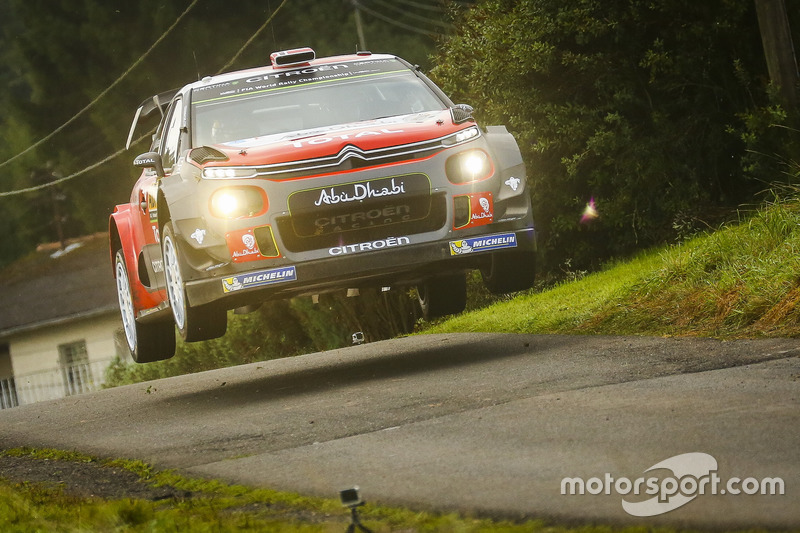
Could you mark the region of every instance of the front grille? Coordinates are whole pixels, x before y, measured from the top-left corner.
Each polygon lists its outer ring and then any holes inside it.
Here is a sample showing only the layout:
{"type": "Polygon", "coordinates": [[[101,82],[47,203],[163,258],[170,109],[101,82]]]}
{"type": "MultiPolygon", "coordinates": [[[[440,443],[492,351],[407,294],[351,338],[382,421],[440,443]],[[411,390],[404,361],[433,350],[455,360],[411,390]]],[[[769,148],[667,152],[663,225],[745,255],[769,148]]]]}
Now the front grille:
{"type": "MultiPolygon", "coordinates": [[[[313,205],[314,209],[300,209],[295,206],[290,216],[278,218],[277,228],[285,247],[292,253],[359,243],[434,231],[445,225],[447,208],[445,193],[439,193],[432,195],[429,188],[423,191],[417,189],[415,194],[409,194],[374,198],[358,202],[313,205]]],[[[315,190],[318,200],[322,190],[315,190]]]]}
{"type": "Polygon", "coordinates": [[[336,154],[319,158],[258,166],[253,168],[258,176],[276,180],[289,179],[314,173],[321,173],[338,172],[423,158],[430,156],[441,150],[445,147],[442,139],[435,139],[416,143],[365,150],[351,144],[346,145],[336,154]]]}

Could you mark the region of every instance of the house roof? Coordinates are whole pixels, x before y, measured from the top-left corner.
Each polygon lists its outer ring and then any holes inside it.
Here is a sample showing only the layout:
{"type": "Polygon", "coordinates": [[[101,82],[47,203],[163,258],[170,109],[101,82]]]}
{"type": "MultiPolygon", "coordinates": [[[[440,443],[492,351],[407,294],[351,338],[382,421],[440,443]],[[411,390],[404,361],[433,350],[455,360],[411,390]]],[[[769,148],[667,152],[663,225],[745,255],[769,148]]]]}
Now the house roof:
{"type": "Polygon", "coordinates": [[[108,237],[105,232],[68,241],[65,249],[61,250],[58,244],[40,246],[37,250],[0,271],[0,337],[5,337],[18,333],[82,318],[92,317],[118,311],[118,303],[108,247],[108,237]]]}

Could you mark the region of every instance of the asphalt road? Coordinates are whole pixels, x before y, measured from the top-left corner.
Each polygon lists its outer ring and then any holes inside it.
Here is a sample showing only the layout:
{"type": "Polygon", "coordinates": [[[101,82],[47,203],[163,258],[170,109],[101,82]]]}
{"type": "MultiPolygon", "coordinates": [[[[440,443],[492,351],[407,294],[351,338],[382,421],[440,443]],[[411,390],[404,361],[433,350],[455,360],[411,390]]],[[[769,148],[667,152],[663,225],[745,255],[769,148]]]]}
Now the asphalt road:
{"type": "Polygon", "coordinates": [[[72,449],[96,455],[133,458],[200,476],[336,498],[340,490],[357,484],[366,500],[437,510],[456,510],[514,518],[544,518],[564,523],[651,524],[722,528],[756,526],[800,528],[800,342],[796,340],[718,341],[699,339],[463,334],[413,337],[116,388],[87,395],[0,411],[0,447],[30,446],[72,449]],[[782,481],[784,495],[745,494],[761,488],[766,478],[782,481]],[[561,494],[564,478],[584,481],[585,494],[561,494]],[[656,496],[644,492],[652,480],[663,500],[644,502],[656,496]],[[722,480],[712,494],[713,475],[722,480]],[[639,496],[631,488],[639,479],[639,496]],[[653,517],[633,516],[647,510],[653,517]]]}

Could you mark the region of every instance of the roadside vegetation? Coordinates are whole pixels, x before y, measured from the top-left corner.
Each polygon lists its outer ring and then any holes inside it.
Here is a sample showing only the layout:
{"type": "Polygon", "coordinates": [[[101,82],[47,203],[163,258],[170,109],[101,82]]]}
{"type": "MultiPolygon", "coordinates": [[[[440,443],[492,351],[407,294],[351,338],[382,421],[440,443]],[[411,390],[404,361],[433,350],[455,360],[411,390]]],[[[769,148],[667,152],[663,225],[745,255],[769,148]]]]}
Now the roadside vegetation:
{"type": "Polygon", "coordinates": [[[457,332],[567,333],[683,336],[700,336],[721,338],[794,337],[800,333],[800,200],[792,198],[772,202],[734,223],[715,231],[696,236],[678,244],[641,253],[630,261],[613,263],[595,274],[571,273],[577,279],[560,283],[549,290],[525,293],[474,312],[451,318],[424,330],[426,333],[457,332]]]}
{"type": "MultiPolygon", "coordinates": [[[[19,457],[40,463],[47,462],[56,479],[66,477],[73,464],[91,464],[98,469],[126,470],[138,478],[135,482],[162,494],[164,486],[171,488],[176,495],[169,498],[127,498],[111,499],[84,494],[93,487],[70,487],[63,483],[44,483],[16,482],[0,477],[0,532],[9,533],[39,531],[72,533],[77,532],[208,532],[342,532],[350,523],[350,513],[338,500],[318,498],[188,478],[171,471],[158,471],[139,461],[105,460],[72,452],[28,448],[0,451],[0,455],[19,457]]],[[[373,505],[368,503],[358,510],[363,524],[376,533],[391,531],[481,532],[530,533],[546,531],[550,533],[574,531],[607,533],[612,530],[606,527],[572,529],[548,526],[542,521],[513,522],[453,514],[442,514],[373,505]]]]}

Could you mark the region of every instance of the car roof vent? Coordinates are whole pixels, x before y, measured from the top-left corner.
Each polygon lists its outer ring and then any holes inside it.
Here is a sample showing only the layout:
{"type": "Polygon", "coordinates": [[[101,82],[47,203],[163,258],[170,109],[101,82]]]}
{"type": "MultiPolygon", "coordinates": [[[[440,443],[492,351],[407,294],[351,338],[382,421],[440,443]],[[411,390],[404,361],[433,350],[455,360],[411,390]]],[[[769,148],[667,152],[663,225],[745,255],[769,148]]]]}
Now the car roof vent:
{"type": "Polygon", "coordinates": [[[275,52],[273,52],[270,56],[271,63],[273,67],[285,67],[306,64],[315,59],[315,51],[309,47],[295,49],[275,52]]]}

